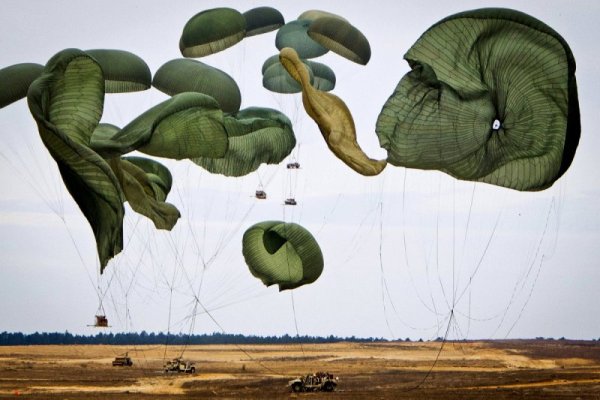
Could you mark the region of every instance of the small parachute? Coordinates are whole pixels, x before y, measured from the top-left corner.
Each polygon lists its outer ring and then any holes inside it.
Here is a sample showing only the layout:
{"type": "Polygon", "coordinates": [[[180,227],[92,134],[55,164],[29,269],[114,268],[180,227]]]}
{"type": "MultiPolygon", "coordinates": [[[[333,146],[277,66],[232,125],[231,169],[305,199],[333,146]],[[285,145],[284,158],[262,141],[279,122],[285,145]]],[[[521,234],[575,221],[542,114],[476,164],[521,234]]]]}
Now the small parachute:
{"type": "Polygon", "coordinates": [[[248,37],[273,31],[284,25],[285,21],[283,15],[277,10],[271,7],[258,7],[247,11],[242,14],[246,22],[245,30],[246,30],[245,36],[248,37]]]}
{"type": "Polygon", "coordinates": [[[184,57],[191,57],[193,58],[206,56],[221,51],[234,45],[243,39],[246,34],[246,20],[243,15],[236,10],[224,7],[205,10],[195,15],[185,24],[180,40],[179,45],[181,53],[184,57]]]}
{"type": "Polygon", "coordinates": [[[185,92],[196,92],[205,94],[210,96],[217,100],[221,108],[225,112],[235,112],[239,111],[241,103],[241,95],[239,87],[232,77],[220,69],[213,67],[199,61],[191,59],[174,59],[163,64],[156,72],[152,81],[152,85],[159,90],[171,96],[185,92]]]}
{"type": "Polygon", "coordinates": [[[359,64],[365,65],[369,62],[371,55],[371,50],[370,45],[365,35],[347,21],[336,17],[321,17],[314,20],[310,25],[308,31],[308,35],[314,40],[326,48],[346,58],[359,64]]]}
{"type": "Polygon", "coordinates": [[[388,151],[388,161],[393,165],[422,169],[437,169],[459,179],[477,181],[524,191],[542,190],[552,185],[571,165],[580,137],[580,118],[575,75],[575,61],[569,46],[559,34],[539,20],[518,11],[492,8],[469,11],[450,16],[435,24],[423,34],[404,56],[412,69],[401,80],[379,115],[376,130],[381,146],[388,151]]]}
{"type": "Polygon", "coordinates": [[[0,85],[2,86],[2,90],[0,90],[0,108],[2,108],[25,97],[26,97],[30,84],[37,78],[38,78],[44,69],[44,66],[34,63],[21,63],[0,69],[0,85]]]}
{"type": "Polygon", "coordinates": [[[295,49],[301,59],[307,59],[321,56],[327,53],[329,50],[313,40],[308,34],[308,29],[312,21],[308,20],[296,20],[287,23],[278,30],[275,43],[278,50],[288,47],[295,49]]]}
{"type": "Polygon", "coordinates": [[[91,49],[84,52],[94,58],[98,63],[102,69],[105,82],[105,93],[119,93],[132,92],[146,90],[150,88],[152,79],[150,70],[145,61],[138,56],[128,51],[112,49],[91,49]]]}
{"type": "Polygon", "coordinates": [[[279,221],[264,221],[251,226],[243,235],[242,246],[243,255],[252,275],[260,279],[267,286],[277,284],[280,290],[293,289],[316,281],[323,271],[324,263],[322,252],[317,242],[310,232],[298,224],[279,221]]]}

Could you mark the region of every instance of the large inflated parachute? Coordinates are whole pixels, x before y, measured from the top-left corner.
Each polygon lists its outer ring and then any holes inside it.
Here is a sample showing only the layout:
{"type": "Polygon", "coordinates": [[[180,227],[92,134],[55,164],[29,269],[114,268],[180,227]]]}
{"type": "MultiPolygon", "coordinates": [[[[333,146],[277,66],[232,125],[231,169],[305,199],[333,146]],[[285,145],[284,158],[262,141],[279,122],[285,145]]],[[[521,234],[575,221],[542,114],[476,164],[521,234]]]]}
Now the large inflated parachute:
{"type": "Polygon", "coordinates": [[[382,110],[377,122],[377,132],[382,147],[388,150],[388,161],[394,165],[423,169],[438,169],[460,179],[478,181],[520,190],[541,190],[548,187],[566,171],[572,161],[580,137],[580,120],[575,73],[575,62],[569,46],[557,32],[533,17],[513,10],[501,9],[481,9],[453,15],[435,24],[423,34],[404,56],[412,70],[403,77],[382,110]]]}
{"type": "Polygon", "coordinates": [[[2,90],[0,90],[0,108],[2,108],[25,97],[30,85],[42,72],[44,68],[42,65],[34,63],[21,63],[0,69],[0,85],[2,86],[2,90]]]}
{"type": "Polygon", "coordinates": [[[310,232],[298,224],[279,221],[265,221],[254,225],[245,232],[243,238],[242,249],[245,260],[252,274],[268,286],[275,284],[279,285],[279,290],[293,289],[306,284],[314,282],[321,274],[324,266],[323,256],[320,247],[310,232]]]}

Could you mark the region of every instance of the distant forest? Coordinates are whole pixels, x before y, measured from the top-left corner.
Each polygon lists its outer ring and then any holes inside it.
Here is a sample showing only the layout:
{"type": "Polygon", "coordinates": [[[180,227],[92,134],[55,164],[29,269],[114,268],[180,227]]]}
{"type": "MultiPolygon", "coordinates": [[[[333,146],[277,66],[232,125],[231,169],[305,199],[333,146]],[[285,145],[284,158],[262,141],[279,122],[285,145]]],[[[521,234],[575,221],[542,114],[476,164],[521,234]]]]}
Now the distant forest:
{"type": "Polygon", "coordinates": [[[150,333],[143,331],[139,333],[99,333],[95,335],[75,335],[68,332],[40,333],[25,334],[20,332],[11,333],[5,332],[0,333],[0,346],[33,345],[88,345],[92,344],[115,345],[140,345],[161,344],[184,345],[209,344],[277,344],[310,343],[357,342],[363,343],[374,342],[384,342],[388,340],[381,338],[338,337],[331,335],[327,337],[305,336],[291,336],[287,335],[279,336],[250,336],[239,334],[230,334],[218,333],[194,335],[183,334],[150,333]]]}

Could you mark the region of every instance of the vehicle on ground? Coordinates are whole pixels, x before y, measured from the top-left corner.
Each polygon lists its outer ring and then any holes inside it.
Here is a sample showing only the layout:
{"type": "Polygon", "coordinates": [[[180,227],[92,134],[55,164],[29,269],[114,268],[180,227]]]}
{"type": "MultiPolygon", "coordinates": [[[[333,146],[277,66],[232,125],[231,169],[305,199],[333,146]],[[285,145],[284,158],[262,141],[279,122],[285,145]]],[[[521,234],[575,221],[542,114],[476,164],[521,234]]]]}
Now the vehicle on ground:
{"type": "Polygon", "coordinates": [[[164,372],[167,373],[173,372],[182,373],[195,373],[196,370],[194,362],[184,360],[180,358],[174,358],[173,360],[167,361],[164,365],[164,372]]]}
{"type": "Polygon", "coordinates": [[[313,374],[308,374],[290,381],[288,384],[293,392],[305,392],[318,391],[331,392],[337,389],[339,378],[328,372],[318,372],[313,374]]]}
{"type": "Polygon", "coordinates": [[[126,354],[122,356],[117,356],[112,362],[112,366],[130,366],[134,365],[132,360],[128,355],[128,353],[124,353],[126,354]]]}

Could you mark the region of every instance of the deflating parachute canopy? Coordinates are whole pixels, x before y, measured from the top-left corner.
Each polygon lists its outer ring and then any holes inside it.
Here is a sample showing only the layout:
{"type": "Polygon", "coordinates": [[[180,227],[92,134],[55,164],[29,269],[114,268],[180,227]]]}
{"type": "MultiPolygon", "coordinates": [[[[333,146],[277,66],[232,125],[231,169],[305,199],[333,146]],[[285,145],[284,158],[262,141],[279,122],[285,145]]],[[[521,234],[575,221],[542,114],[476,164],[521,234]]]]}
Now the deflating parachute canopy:
{"type": "Polygon", "coordinates": [[[0,108],[2,108],[25,97],[30,85],[42,72],[44,68],[42,65],[34,63],[21,63],[0,69],[0,85],[2,88],[0,91],[0,108]]]}
{"type": "Polygon", "coordinates": [[[245,36],[247,37],[256,35],[276,30],[285,23],[283,15],[277,10],[271,7],[258,7],[247,11],[242,14],[246,22],[245,31],[246,31],[245,36]]]}
{"type": "Polygon", "coordinates": [[[223,158],[192,158],[192,161],[211,172],[229,176],[243,176],[255,171],[262,164],[277,164],[284,160],[291,152],[295,146],[296,142],[291,122],[285,115],[278,111],[266,108],[252,107],[224,117],[224,127],[228,137],[228,148],[223,158]]]}
{"type": "Polygon", "coordinates": [[[356,139],[356,131],[352,115],[344,102],[336,96],[316,89],[310,84],[308,70],[306,66],[300,59],[295,50],[291,48],[283,48],[280,53],[280,61],[293,78],[301,84],[303,93],[303,104],[307,113],[317,124],[328,146],[337,157],[354,170],[363,175],[370,176],[379,174],[386,166],[386,160],[375,160],[368,157],[359,146],[356,139]]]}
{"type": "Polygon", "coordinates": [[[388,161],[394,165],[423,169],[438,169],[460,179],[478,181],[520,190],[542,190],[552,185],[570,166],[580,137],[580,120],[575,73],[575,61],[569,46],[557,32],[531,16],[510,9],[479,9],[450,16],[434,25],[422,35],[404,56],[412,70],[403,77],[381,111],[376,128],[381,146],[388,150],[388,161]]]}
{"type": "Polygon", "coordinates": [[[371,55],[371,50],[369,42],[362,32],[348,22],[336,17],[321,17],[313,21],[310,25],[308,31],[309,36],[324,47],[346,58],[359,64],[366,65],[370,59],[371,55]]]}
{"type": "Polygon", "coordinates": [[[95,58],[80,50],[68,49],[58,53],[49,60],[42,74],[30,85],[27,96],[30,110],[37,123],[41,139],[57,163],[64,183],[91,226],[94,233],[102,272],[110,259],[122,250],[123,242],[123,223],[124,213],[123,202],[128,201],[134,210],[150,218],[158,229],[171,229],[179,217],[177,209],[164,201],[171,185],[170,176],[166,174],[162,166],[147,166],[155,162],[149,160],[142,162],[130,161],[113,156],[107,160],[92,147],[93,140],[101,142],[114,140],[121,131],[113,125],[99,123],[103,110],[105,83],[105,74],[95,58]]]}
{"type": "Polygon", "coordinates": [[[279,29],[276,36],[276,47],[280,50],[287,47],[295,49],[301,59],[305,59],[318,57],[327,53],[328,49],[322,46],[309,37],[307,32],[311,22],[310,20],[295,20],[286,24],[279,29]]]}
{"type": "Polygon", "coordinates": [[[313,282],[321,275],[324,264],[323,257],[320,247],[311,233],[298,224],[278,221],[265,221],[254,225],[245,232],[243,237],[242,248],[243,255],[252,275],[260,279],[267,286],[275,284],[279,285],[279,290],[293,289],[313,282]]]}
{"type": "Polygon", "coordinates": [[[179,45],[181,53],[185,57],[201,57],[216,53],[234,45],[243,39],[246,33],[246,20],[243,15],[236,10],[229,8],[215,8],[200,12],[191,18],[184,26],[179,45]]]}
{"type": "Polygon", "coordinates": [[[140,91],[145,90],[150,88],[152,79],[150,70],[147,64],[141,58],[134,54],[127,51],[111,49],[94,49],[84,51],[96,60],[102,69],[105,81],[105,93],[118,93],[140,91]]]}
{"type": "Polygon", "coordinates": [[[136,150],[150,155],[174,159],[183,159],[197,157],[224,157],[228,144],[227,134],[223,126],[223,113],[215,99],[205,94],[190,92],[183,92],[151,108],[139,116],[111,137],[94,138],[92,145],[95,150],[106,157],[112,157],[136,150]]]}
{"type": "Polygon", "coordinates": [[[188,59],[174,59],[162,65],[156,72],[152,82],[152,85],[162,92],[172,96],[179,93],[186,92],[194,92],[203,93],[216,99],[221,108],[224,112],[235,112],[239,111],[241,103],[241,94],[238,86],[232,77],[221,70],[196,60],[188,59]]]}

